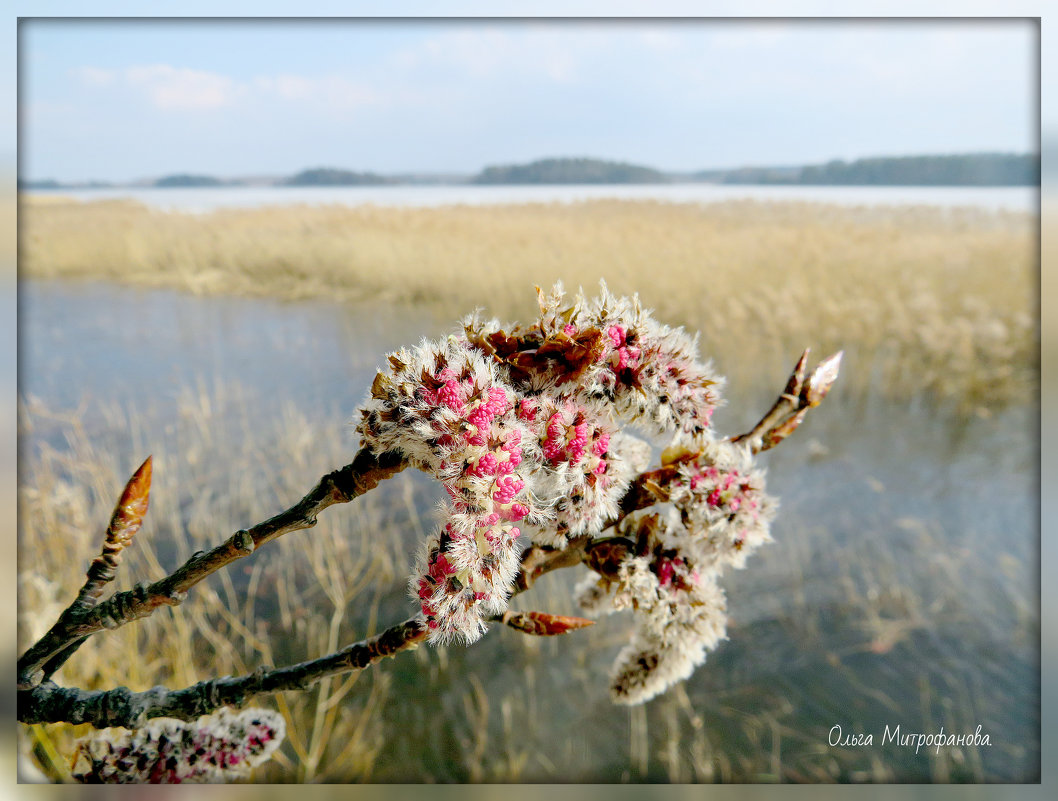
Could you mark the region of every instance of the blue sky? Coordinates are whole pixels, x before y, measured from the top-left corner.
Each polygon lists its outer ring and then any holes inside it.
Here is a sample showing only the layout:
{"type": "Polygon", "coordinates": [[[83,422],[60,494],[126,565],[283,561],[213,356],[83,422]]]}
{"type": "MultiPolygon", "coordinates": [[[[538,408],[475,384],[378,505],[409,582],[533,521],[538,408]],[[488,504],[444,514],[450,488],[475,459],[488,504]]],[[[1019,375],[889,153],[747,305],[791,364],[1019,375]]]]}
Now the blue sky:
{"type": "Polygon", "coordinates": [[[23,22],[20,39],[22,178],[127,180],[179,172],[226,175],[283,174],[322,165],[377,171],[476,171],[487,165],[563,155],[591,155],[676,170],[761,164],[795,164],[874,155],[1037,149],[1037,28],[1024,20],[811,21],[807,20],[543,21],[42,20],[23,22]]]}

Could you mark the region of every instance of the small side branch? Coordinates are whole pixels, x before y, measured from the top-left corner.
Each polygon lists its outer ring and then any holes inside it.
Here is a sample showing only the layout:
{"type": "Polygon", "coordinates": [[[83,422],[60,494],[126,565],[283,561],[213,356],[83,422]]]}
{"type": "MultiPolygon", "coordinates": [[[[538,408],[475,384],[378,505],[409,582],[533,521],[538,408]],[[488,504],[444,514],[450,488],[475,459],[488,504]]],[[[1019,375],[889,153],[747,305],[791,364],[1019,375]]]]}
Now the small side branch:
{"type": "MultiPolygon", "coordinates": [[[[74,601],[62,613],[52,628],[43,639],[59,637],[68,629],[90,613],[97,604],[107,584],[115,578],[124,551],[140,528],[149,505],[149,493],[152,475],[152,459],[149,455],[128,481],[111,516],[100,555],[91,562],[86,573],[86,580],[74,601]]],[[[41,680],[47,680],[67,661],[85,640],[83,636],[68,642],[57,652],[48,656],[43,665],[41,680]]]]}
{"type": "Polygon", "coordinates": [[[732,442],[746,442],[754,454],[770,449],[787,437],[800,425],[809,409],[819,405],[837,379],[843,354],[843,350],[823,360],[806,380],[805,371],[809,350],[805,349],[793,371],[783,392],[772,407],[751,431],[733,438],[732,442]]]}
{"type": "Polygon", "coordinates": [[[18,689],[27,689],[44,680],[43,666],[58,655],[71,653],[76,643],[105,628],[113,628],[149,615],[161,606],[181,604],[190,589],[209,575],[237,560],[252,553],[263,544],[291,532],[315,526],[319,513],[331,505],[348,502],[374,488],[378,483],[402,470],[407,465],[399,453],[385,453],[377,456],[362,448],[352,463],[323,477],[315,487],[295,505],[275,516],[249,529],[238,531],[226,541],[209,551],[199,552],[168,576],[150,585],[141,584],[132,590],[116,594],[101,604],[79,604],[85,589],[50,630],[17,661],[18,689]]]}
{"type": "MultiPolygon", "coordinates": [[[[368,668],[384,659],[415,647],[426,639],[428,631],[419,618],[413,618],[397,624],[377,635],[320,658],[280,668],[262,668],[247,675],[206,680],[182,689],[172,690],[161,686],[137,693],[122,686],[105,692],[62,687],[48,681],[17,690],[17,719],[26,724],[61,722],[90,724],[98,728],[117,726],[136,729],[155,717],[169,717],[190,721],[224,706],[240,706],[254,696],[292,690],[304,690],[323,678],[368,668]]],[[[583,563],[600,572],[606,572],[607,558],[613,543],[628,544],[620,538],[597,540],[581,537],[574,539],[566,549],[531,547],[523,554],[522,566],[513,594],[523,592],[539,577],[554,570],[583,563]]],[[[528,633],[556,634],[582,627],[591,621],[536,613],[520,614],[509,613],[501,622],[528,633]]]]}
{"type": "Polygon", "coordinates": [[[107,691],[91,691],[60,687],[49,681],[28,689],[19,690],[17,700],[18,719],[26,724],[57,722],[89,723],[98,728],[118,726],[132,729],[143,726],[149,718],[168,717],[190,722],[223,706],[240,706],[253,696],[291,690],[304,690],[320,679],[337,674],[364,669],[388,657],[416,646],[427,637],[421,621],[409,620],[392,627],[376,636],[354,644],[327,656],[282,668],[263,668],[244,676],[212,679],[178,690],[156,687],[143,692],[133,692],[123,687],[107,691]]]}

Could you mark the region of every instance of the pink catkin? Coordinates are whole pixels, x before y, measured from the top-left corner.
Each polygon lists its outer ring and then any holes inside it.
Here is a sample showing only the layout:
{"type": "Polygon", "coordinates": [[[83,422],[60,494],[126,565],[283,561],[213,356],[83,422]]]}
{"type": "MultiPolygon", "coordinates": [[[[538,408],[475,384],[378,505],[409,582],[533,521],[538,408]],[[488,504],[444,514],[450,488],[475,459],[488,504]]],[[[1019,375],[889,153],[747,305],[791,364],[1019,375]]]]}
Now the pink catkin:
{"type": "Polygon", "coordinates": [[[444,384],[437,392],[437,398],[439,403],[447,406],[454,411],[460,414],[464,413],[465,407],[463,398],[463,394],[459,385],[455,380],[448,380],[444,384]]]}
{"type": "Polygon", "coordinates": [[[521,399],[518,404],[517,414],[520,419],[527,422],[534,422],[538,411],[538,407],[536,403],[529,399],[521,399]]]}
{"type": "Polygon", "coordinates": [[[499,463],[494,453],[488,452],[479,457],[473,465],[468,465],[464,475],[475,477],[484,477],[496,475],[499,470],[499,463]]]}
{"type": "Polygon", "coordinates": [[[497,479],[495,485],[497,489],[493,496],[494,500],[502,504],[510,504],[513,500],[515,495],[522,490],[525,484],[521,479],[517,479],[510,476],[504,476],[497,479]]]}
{"type": "Polygon", "coordinates": [[[609,450],[610,434],[603,430],[593,445],[592,450],[593,454],[600,457],[605,456],[609,450]]]}

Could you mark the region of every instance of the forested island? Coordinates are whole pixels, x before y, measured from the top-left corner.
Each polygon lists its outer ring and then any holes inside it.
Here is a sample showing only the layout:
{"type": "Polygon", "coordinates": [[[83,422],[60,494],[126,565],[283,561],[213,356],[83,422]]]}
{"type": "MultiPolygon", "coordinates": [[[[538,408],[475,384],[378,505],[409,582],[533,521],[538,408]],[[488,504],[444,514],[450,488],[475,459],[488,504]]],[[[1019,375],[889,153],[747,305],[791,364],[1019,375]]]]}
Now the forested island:
{"type": "Polygon", "coordinates": [[[588,158],[549,158],[522,165],[489,166],[472,179],[472,183],[479,184],[617,184],[640,183],[667,183],[671,181],[670,177],[658,170],[638,165],[588,158]]]}
{"type": "Polygon", "coordinates": [[[816,165],[756,166],[706,169],[686,172],[664,171],[647,166],[593,158],[546,158],[522,164],[488,166],[475,175],[419,172],[388,175],[335,167],[314,167],[289,176],[222,179],[214,176],[181,173],[123,184],[101,182],[65,183],[50,179],[17,182],[20,190],[78,189],[129,186],[165,188],[239,186],[278,186],[447,185],[718,183],[737,184],[945,186],[1039,186],[1041,165],[1039,154],[975,153],[861,158],[852,161],[836,160],[816,165]]]}
{"type": "Polygon", "coordinates": [[[278,185],[293,186],[337,186],[378,185],[390,183],[394,183],[393,179],[369,172],[358,172],[344,169],[321,167],[304,170],[291,177],[280,180],[278,185]]]}
{"type": "Polygon", "coordinates": [[[206,175],[177,174],[160,178],[154,181],[153,186],[161,188],[198,187],[208,187],[223,186],[225,182],[215,177],[206,175]]]}

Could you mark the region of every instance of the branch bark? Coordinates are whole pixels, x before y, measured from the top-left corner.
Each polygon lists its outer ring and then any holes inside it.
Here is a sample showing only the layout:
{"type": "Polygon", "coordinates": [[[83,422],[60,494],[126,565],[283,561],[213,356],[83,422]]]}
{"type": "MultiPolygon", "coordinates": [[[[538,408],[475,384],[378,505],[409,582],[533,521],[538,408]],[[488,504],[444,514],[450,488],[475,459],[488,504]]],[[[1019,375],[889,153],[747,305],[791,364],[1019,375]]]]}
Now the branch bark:
{"type": "Polygon", "coordinates": [[[239,706],[255,695],[291,690],[303,690],[326,676],[362,669],[416,645],[426,638],[426,630],[418,620],[409,620],[392,627],[378,635],[324,657],[277,669],[262,668],[244,676],[209,679],[179,690],[157,687],[141,692],[133,692],[124,686],[103,692],[61,687],[49,681],[28,689],[19,690],[17,700],[18,719],[27,724],[56,722],[89,723],[98,728],[117,726],[138,729],[150,718],[169,717],[190,722],[223,706],[239,706]]]}
{"type": "Polygon", "coordinates": [[[113,628],[149,615],[162,605],[177,605],[182,602],[191,588],[208,576],[236,560],[252,553],[263,544],[290,532],[313,527],[319,513],[331,505],[348,502],[375,487],[381,481],[403,470],[407,463],[399,453],[389,452],[377,456],[362,448],[352,463],[323,477],[316,486],[295,505],[252,528],[238,531],[223,543],[208,551],[198,552],[170,575],[150,585],[140,584],[132,590],[118,593],[99,605],[81,603],[83,592],[60,616],[56,624],[17,661],[18,689],[24,690],[41,683],[46,677],[41,668],[50,660],[65,658],[85,638],[105,628],[113,628]]]}
{"type": "MultiPolygon", "coordinates": [[[[415,647],[425,639],[428,632],[419,618],[412,618],[392,626],[374,637],[355,643],[327,656],[281,668],[261,668],[244,676],[209,679],[179,690],[157,687],[138,693],[121,686],[104,692],[62,687],[48,681],[17,690],[17,719],[24,723],[89,723],[98,728],[117,726],[135,729],[154,717],[171,717],[189,721],[210,713],[222,706],[239,706],[253,696],[292,690],[304,690],[323,678],[370,667],[385,658],[415,647]]],[[[512,595],[520,594],[539,577],[553,570],[584,563],[596,568],[606,562],[598,557],[608,549],[610,540],[592,540],[583,537],[573,540],[567,550],[531,547],[523,554],[522,567],[512,595]]]]}

